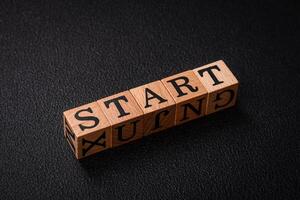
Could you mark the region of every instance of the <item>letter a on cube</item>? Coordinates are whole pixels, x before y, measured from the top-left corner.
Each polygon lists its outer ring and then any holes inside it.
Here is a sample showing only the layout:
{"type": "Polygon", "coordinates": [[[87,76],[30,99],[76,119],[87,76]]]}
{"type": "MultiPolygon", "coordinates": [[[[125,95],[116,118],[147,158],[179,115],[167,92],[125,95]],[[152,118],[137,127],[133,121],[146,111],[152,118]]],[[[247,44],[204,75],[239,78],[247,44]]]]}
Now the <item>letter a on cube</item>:
{"type": "Polygon", "coordinates": [[[129,90],[130,91],[138,103],[140,107],[144,113],[144,120],[145,118],[144,126],[144,136],[149,135],[156,132],[166,129],[175,125],[175,114],[176,108],[175,103],[171,96],[167,90],[164,86],[161,81],[157,81],[149,83],[129,90]]]}

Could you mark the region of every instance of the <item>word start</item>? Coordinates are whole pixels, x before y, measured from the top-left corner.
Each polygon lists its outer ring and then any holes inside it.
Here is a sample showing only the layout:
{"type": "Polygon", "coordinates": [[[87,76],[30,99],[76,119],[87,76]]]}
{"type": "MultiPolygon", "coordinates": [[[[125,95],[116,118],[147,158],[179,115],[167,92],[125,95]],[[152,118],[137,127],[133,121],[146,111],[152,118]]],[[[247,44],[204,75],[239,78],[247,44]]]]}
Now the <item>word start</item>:
{"type": "Polygon", "coordinates": [[[239,83],[235,77],[223,61],[222,60],[190,70],[153,82],[107,97],[91,103],[68,110],[63,113],[64,125],[64,135],[71,147],[77,159],[80,159],[107,149],[116,147],[151,134],[204,116],[224,109],[235,105],[239,83]]]}

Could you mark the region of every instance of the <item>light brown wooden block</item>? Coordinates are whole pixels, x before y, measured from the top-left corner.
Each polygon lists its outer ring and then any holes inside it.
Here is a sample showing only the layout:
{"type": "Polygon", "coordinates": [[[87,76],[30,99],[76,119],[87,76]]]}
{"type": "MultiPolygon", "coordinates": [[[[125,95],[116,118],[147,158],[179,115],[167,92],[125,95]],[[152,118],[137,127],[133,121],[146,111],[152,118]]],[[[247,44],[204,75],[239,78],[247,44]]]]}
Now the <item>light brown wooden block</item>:
{"type": "Polygon", "coordinates": [[[87,156],[104,150],[112,147],[112,143],[111,126],[108,120],[96,102],[94,102],[79,107],[68,110],[63,113],[64,125],[64,134],[73,151],[75,154],[77,159],[79,159],[87,156]]]}
{"type": "Polygon", "coordinates": [[[167,90],[164,86],[161,81],[156,81],[151,83],[134,88],[129,90],[133,96],[138,103],[144,114],[144,126],[143,133],[144,131],[144,136],[166,129],[175,125],[175,114],[176,108],[175,103],[171,96],[167,90]]]}
{"type": "Polygon", "coordinates": [[[143,113],[134,98],[129,91],[125,91],[99,100],[96,102],[98,103],[110,122],[112,126],[112,146],[115,147],[124,144],[142,137],[143,135],[143,113]]]}
{"type": "Polygon", "coordinates": [[[210,114],[235,105],[236,101],[238,87],[239,83],[235,77],[223,61],[220,60],[213,63],[203,66],[197,68],[193,70],[201,82],[205,87],[208,92],[208,101],[207,105],[206,114],[210,114]]]}
{"type": "Polygon", "coordinates": [[[194,119],[204,116],[206,110],[207,94],[206,90],[200,81],[194,73],[190,70],[184,72],[165,78],[161,80],[175,101],[176,103],[176,125],[181,124],[194,119]]]}

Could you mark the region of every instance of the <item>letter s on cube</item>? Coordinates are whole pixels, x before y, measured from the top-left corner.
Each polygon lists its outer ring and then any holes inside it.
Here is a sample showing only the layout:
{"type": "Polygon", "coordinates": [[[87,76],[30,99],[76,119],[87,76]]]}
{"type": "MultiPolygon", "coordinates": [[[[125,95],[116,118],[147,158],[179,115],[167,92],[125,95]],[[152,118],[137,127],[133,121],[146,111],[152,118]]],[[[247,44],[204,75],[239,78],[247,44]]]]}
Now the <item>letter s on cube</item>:
{"type": "Polygon", "coordinates": [[[98,104],[95,102],[84,105],[68,110],[63,113],[64,125],[64,135],[72,149],[77,159],[80,159],[95,153],[102,151],[106,149],[111,148],[112,144],[112,136],[111,125],[98,104]]]}

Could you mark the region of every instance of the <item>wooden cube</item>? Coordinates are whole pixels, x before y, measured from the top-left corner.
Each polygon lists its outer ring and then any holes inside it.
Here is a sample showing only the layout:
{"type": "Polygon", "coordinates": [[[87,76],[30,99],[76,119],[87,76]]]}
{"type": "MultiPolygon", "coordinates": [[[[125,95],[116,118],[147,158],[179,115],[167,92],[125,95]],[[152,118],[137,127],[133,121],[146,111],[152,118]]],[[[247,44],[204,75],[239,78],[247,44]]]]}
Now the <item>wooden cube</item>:
{"type": "Polygon", "coordinates": [[[96,102],[94,102],[79,107],[68,110],[63,113],[64,125],[64,133],[65,137],[70,145],[77,159],[79,159],[112,147],[112,143],[111,126],[108,120],[96,102]]]}
{"type": "Polygon", "coordinates": [[[204,116],[206,109],[207,98],[208,94],[206,90],[203,85],[194,73],[190,70],[184,72],[165,78],[161,80],[175,101],[176,103],[176,125],[181,124],[194,119],[204,116]]]}
{"type": "Polygon", "coordinates": [[[175,114],[176,108],[175,103],[173,99],[164,86],[161,81],[156,81],[151,83],[134,88],[129,90],[134,97],[142,110],[144,114],[144,126],[143,133],[144,131],[144,136],[166,129],[175,125],[175,114]]]}
{"type": "Polygon", "coordinates": [[[238,87],[239,83],[235,77],[223,61],[220,60],[213,63],[199,67],[193,70],[201,82],[205,87],[208,92],[208,101],[207,105],[206,114],[210,114],[235,105],[236,101],[238,87]]]}
{"type": "Polygon", "coordinates": [[[96,102],[98,103],[110,122],[112,126],[112,146],[115,147],[129,142],[141,138],[143,135],[143,113],[134,98],[129,91],[125,91],[99,100],[96,102]]]}

